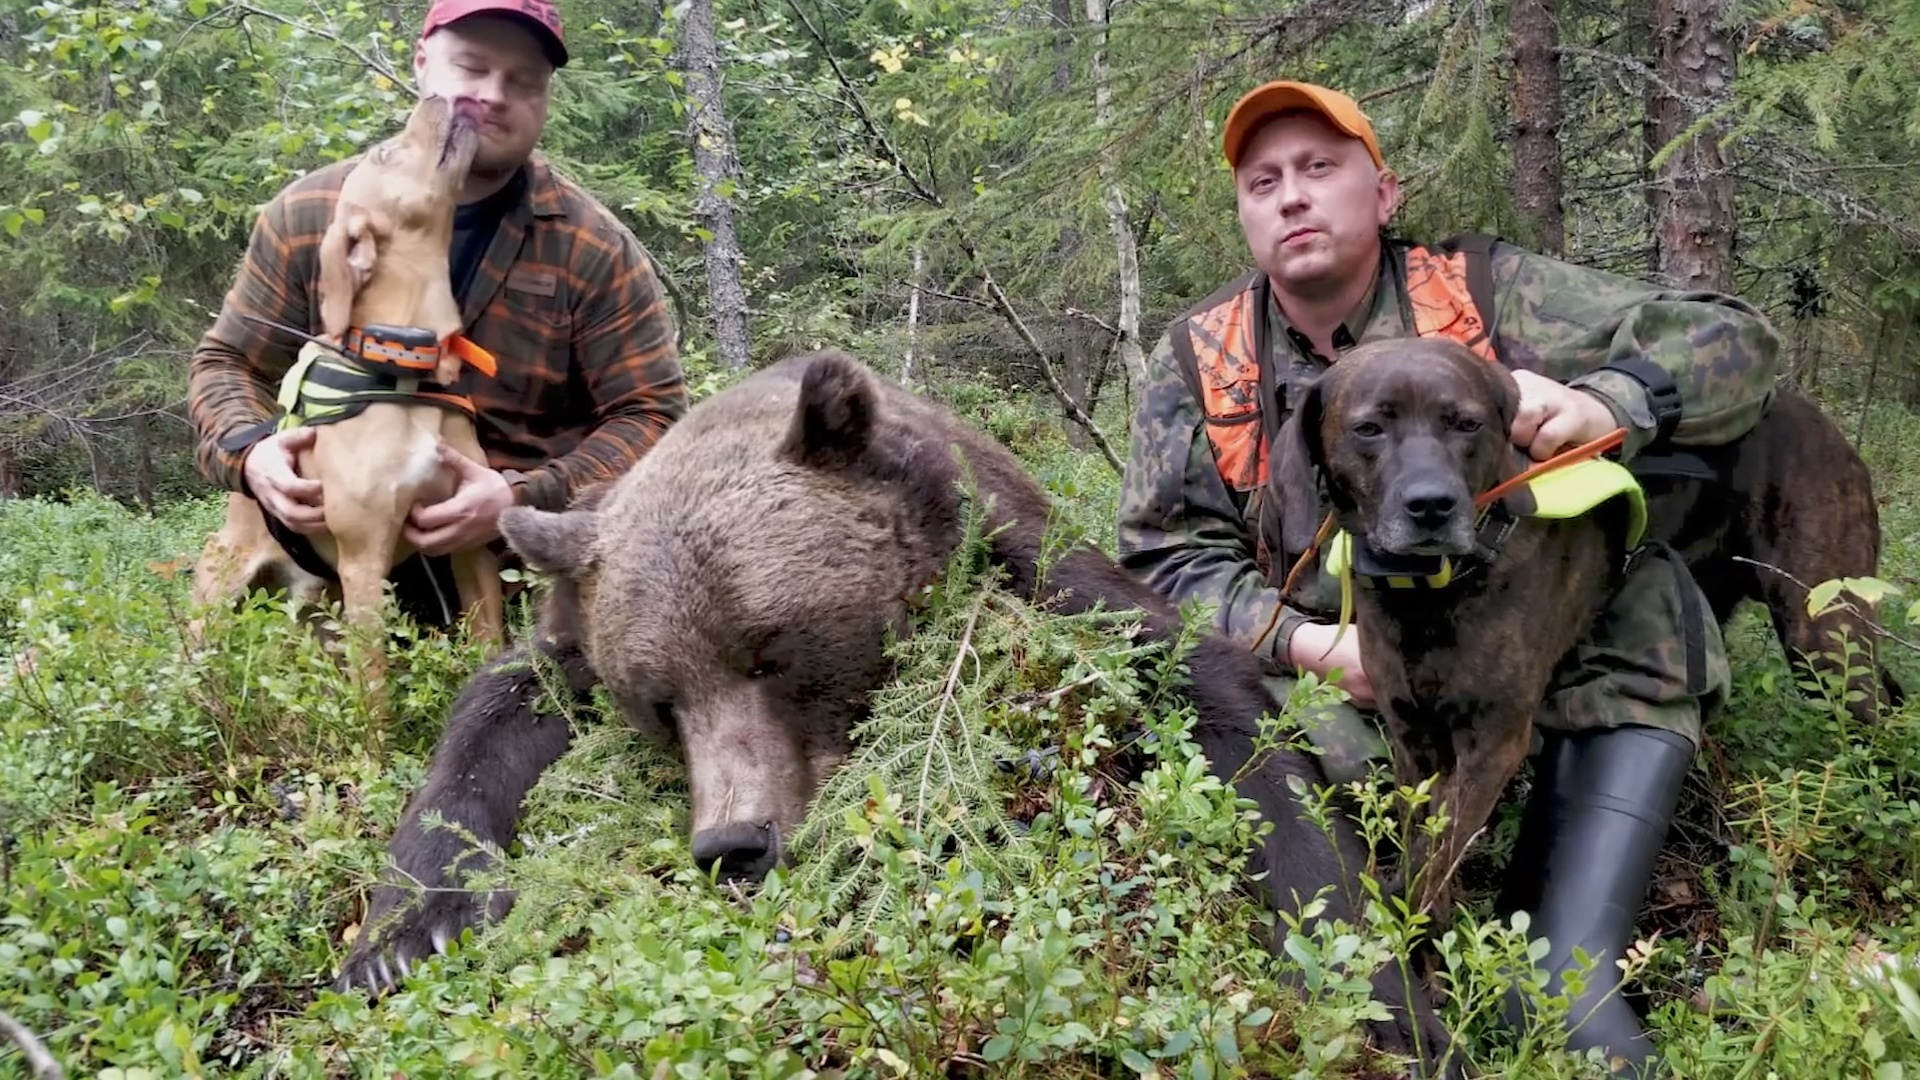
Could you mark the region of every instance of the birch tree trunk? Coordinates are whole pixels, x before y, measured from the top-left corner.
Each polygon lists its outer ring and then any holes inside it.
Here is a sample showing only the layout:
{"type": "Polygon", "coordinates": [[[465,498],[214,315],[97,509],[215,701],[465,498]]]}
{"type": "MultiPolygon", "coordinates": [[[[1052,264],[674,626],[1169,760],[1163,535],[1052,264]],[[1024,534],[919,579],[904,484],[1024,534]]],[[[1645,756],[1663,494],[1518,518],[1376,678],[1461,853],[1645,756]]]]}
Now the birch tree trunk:
{"type": "MultiPolygon", "coordinates": [[[[1660,277],[1672,288],[1732,290],[1734,231],[1733,183],[1717,141],[1722,127],[1717,121],[1680,143],[1656,170],[1654,194],[1660,277]]],[[[1653,13],[1657,80],[1650,93],[1654,144],[1667,148],[1705,114],[1729,100],[1734,59],[1722,26],[1729,12],[1729,0],[1654,0],[1653,13]]]]}
{"type": "MultiPolygon", "coordinates": [[[[1146,362],[1139,339],[1141,308],[1141,287],[1137,251],[1124,196],[1116,176],[1111,147],[1103,144],[1099,153],[1099,175],[1105,189],[1105,203],[1114,237],[1120,302],[1117,323],[1119,353],[1132,386],[1143,385],[1146,379],[1146,362]]],[[[1086,0],[1087,21],[1094,27],[1094,49],[1091,64],[1095,101],[1095,127],[1104,141],[1111,128],[1111,92],[1107,56],[1108,0],[1086,0]]]]}
{"type": "Polygon", "coordinates": [[[1562,160],[1558,137],[1564,117],[1560,71],[1558,26],[1559,0],[1512,0],[1508,23],[1516,62],[1512,106],[1514,121],[1514,194],[1517,208],[1533,229],[1537,246],[1544,253],[1558,257],[1565,251],[1562,160]]]}
{"type": "Polygon", "coordinates": [[[907,341],[900,382],[910,389],[917,342],[917,331],[921,298],[922,275],[924,252],[921,246],[916,245],[913,251],[912,279],[907,318],[907,341]]]}
{"type": "Polygon", "coordinates": [[[735,232],[731,199],[726,190],[737,170],[732,130],[724,109],[712,0],[690,0],[680,40],[680,65],[693,106],[689,119],[689,136],[692,144],[696,179],[695,217],[705,231],[704,252],[712,327],[720,362],[729,369],[745,368],[750,362],[746,297],[741,274],[743,259],[735,232]]]}

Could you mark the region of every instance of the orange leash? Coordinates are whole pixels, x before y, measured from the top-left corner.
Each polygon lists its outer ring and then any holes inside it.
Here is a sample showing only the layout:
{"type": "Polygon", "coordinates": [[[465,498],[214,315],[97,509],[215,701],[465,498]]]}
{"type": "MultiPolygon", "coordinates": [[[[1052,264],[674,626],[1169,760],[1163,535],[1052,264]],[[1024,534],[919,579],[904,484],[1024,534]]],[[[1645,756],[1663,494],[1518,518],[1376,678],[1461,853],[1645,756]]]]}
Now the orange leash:
{"type": "Polygon", "coordinates": [[[1299,576],[1309,562],[1316,556],[1320,549],[1332,536],[1336,530],[1336,515],[1330,512],[1322,522],[1313,541],[1292,566],[1282,586],[1281,594],[1283,598],[1290,595],[1299,576]]]}
{"type": "Polygon", "coordinates": [[[1476,497],[1475,507],[1483,508],[1533,479],[1554,469],[1592,458],[1622,445],[1627,431],[1623,428],[1616,428],[1610,433],[1581,446],[1570,449],[1533,466],[1476,497]]]}

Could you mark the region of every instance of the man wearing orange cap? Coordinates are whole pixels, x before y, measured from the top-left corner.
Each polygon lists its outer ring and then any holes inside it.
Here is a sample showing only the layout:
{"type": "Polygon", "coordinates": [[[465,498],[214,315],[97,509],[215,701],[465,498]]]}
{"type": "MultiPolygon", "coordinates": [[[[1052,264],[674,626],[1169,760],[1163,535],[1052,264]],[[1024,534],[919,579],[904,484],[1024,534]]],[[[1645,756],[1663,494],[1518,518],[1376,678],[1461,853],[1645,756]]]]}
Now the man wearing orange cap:
{"type": "MultiPolygon", "coordinates": [[[[443,502],[413,508],[405,536],[419,551],[391,575],[402,607],[424,622],[443,625],[454,616],[447,599],[458,595],[444,556],[484,544],[502,549],[496,524],[501,508],[517,503],[558,510],[584,485],[623,473],[686,409],[686,395],[673,326],[651,258],[624,224],[586,190],[555,172],[534,149],[544,130],[554,75],[568,60],[561,19],[551,0],[436,0],[427,11],[413,62],[419,94],[476,99],[482,110],[480,141],[456,213],[449,268],[468,337],[499,359],[495,378],[464,371],[460,387],[478,409],[478,432],[490,469],[451,455],[461,477],[455,493],[443,502]]],[[[317,333],[317,253],[342,182],[358,156],[316,170],[287,186],[263,208],[223,308],[194,353],[190,367],[189,414],[199,436],[197,463],[210,480],[255,498],[289,554],[323,579],[335,576],[305,538],[325,528],[318,482],[297,475],[297,455],[315,436],[311,425],[273,434],[277,391],[303,340],[272,325],[317,333]]]]}
{"type": "MultiPolygon", "coordinates": [[[[1284,80],[1248,92],[1229,113],[1223,139],[1242,228],[1257,268],[1223,287],[1173,323],[1157,345],[1138,404],[1117,522],[1120,562],[1174,600],[1212,605],[1217,629],[1273,661],[1282,701],[1296,670],[1338,675],[1351,700],[1308,721],[1330,779],[1353,780],[1387,759],[1355,633],[1335,638],[1339,583],[1317,565],[1284,603],[1276,585],[1311,542],[1326,505],[1310,520],[1278,520],[1278,508],[1261,505],[1271,440],[1307,385],[1343,352],[1365,342],[1415,336],[1446,336],[1511,369],[1524,397],[1510,437],[1537,461],[1624,427],[1624,460],[1653,447],[1724,444],[1749,431],[1762,413],[1779,368],[1779,339],[1753,307],[1720,294],[1669,291],[1476,236],[1425,246],[1386,233],[1401,193],[1366,116],[1344,93],[1284,80]]],[[[1502,910],[1529,909],[1534,933],[1552,939],[1543,968],[1570,971],[1574,946],[1600,959],[1573,1011],[1572,1047],[1598,1046],[1641,1067],[1657,1061],[1639,1019],[1617,993],[1621,957],[1701,730],[1701,717],[1729,684],[1723,641],[1697,585],[1677,558],[1645,558],[1566,664],[1537,717],[1543,744],[1502,910]]]]}

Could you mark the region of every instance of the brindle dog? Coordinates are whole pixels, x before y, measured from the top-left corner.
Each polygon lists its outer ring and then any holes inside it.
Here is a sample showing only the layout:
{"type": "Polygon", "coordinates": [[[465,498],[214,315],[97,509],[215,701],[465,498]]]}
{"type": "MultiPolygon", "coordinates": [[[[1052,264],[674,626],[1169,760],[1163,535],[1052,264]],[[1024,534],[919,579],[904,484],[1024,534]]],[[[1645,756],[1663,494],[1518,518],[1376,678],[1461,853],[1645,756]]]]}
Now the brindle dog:
{"type": "MultiPolygon", "coordinates": [[[[1569,520],[1517,519],[1497,556],[1441,589],[1354,589],[1353,625],[1394,753],[1395,777],[1408,785],[1438,774],[1431,810],[1446,810],[1450,823],[1437,843],[1415,842],[1406,862],[1416,901],[1432,912],[1444,911],[1447,884],[1466,844],[1487,820],[1530,747],[1533,719],[1557,665],[1589,628],[1607,595],[1623,581],[1625,509],[1617,500],[1569,520]]],[[[1528,465],[1508,435],[1521,396],[1511,373],[1450,341],[1417,339],[1369,344],[1349,352],[1308,390],[1282,434],[1299,441],[1278,454],[1276,477],[1292,455],[1313,465],[1323,477],[1339,525],[1377,558],[1473,557],[1477,551],[1476,498],[1528,465]]],[[[1297,482],[1275,494],[1290,501],[1288,517],[1318,514],[1307,485],[1297,482]]]]}
{"type": "MultiPolygon", "coordinates": [[[[1403,782],[1442,773],[1436,803],[1451,804],[1453,842],[1432,853],[1445,860],[1429,867],[1428,898],[1439,898],[1465,843],[1486,820],[1531,742],[1531,722],[1554,668],[1593,621],[1602,601],[1622,581],[1624,508],[1615,502],[1580,520],[1520,522],[1494,563],[1443,590],[1355,590],[1355,619],[1370,678],[1397,752],[1396,773],[1403,782]]],[[[1323,479],[1341,525],[1380,555],[1469,554],[1474,550],[1474,497],[1530,464],[1507,438],[1519,394],[1510,373],[1448,342],[1382,342],[1352,351],[1309,391],[1277,441],[1268,504],[1281,512],[1262,521],[1270,549],[1288,553],[1276,573],[1306,544],[1319,520],[1315,481],[1323,479]]],[[[1764,602],[1787,652],[1831,671],[1838,665],[1818,655],[1838,630],[1872,651],[1865,623],[1845,609],[1814,617],[1805,606],[1803,584],[1877,573],[1880,531],[1869,471],[1829,418],[1798,391],[1782,387],[1752,434],[1725,447],[1652,448],[1630,464],[1648,496],[1648,540],[1671,545],[1697,579],[1716,620],[1724,624],[1743,599],[1764,602]],[[1820,477],[1818,507],[1807,480],[1820,477]]],[[[1876,660],[1849,682],[1855,718],[1871,723],[1883,706],[1901,701],[1900,687],[1876,660]]]]}

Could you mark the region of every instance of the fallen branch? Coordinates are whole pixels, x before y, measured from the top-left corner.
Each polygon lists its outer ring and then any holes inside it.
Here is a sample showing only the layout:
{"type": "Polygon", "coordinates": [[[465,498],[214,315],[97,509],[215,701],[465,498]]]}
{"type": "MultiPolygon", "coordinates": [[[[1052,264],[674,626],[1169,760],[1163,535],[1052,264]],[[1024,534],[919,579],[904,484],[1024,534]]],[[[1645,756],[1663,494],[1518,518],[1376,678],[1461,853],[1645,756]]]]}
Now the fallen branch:
{"type": "MultiPolygon", "coordinates": [[[[1877,636],[1920,653],[1920,642],[1914,642],[1896,635],[1879,622],[1872,613],[1864,611],[1857,605],[1843,596],[1836,596],[1834,605],[1845,609],[1854,614],[1865,627],[1877,636]]],[[[1789,571],[1761,561],[1741,556],[1732,556],[1734,561],[1745,563],[1781,576],[1807,592],[1812,593],[1812,588],[1789,571]]]]}
{"type": "Polygon", "coordinates": [[[65,1072],[47,1049],[32,1032],[4,1011],[0,1011],[0,1033],[4,1033],[20,1050],[28,1065],[35,1080],[65,1080],[65,1072]]]}

